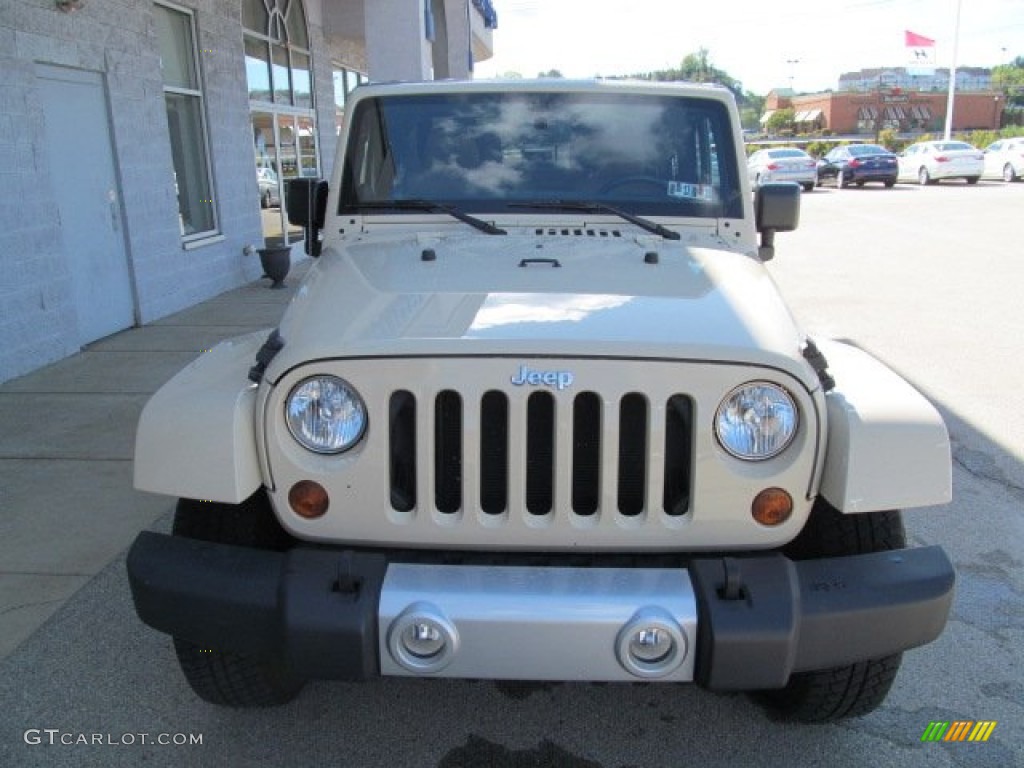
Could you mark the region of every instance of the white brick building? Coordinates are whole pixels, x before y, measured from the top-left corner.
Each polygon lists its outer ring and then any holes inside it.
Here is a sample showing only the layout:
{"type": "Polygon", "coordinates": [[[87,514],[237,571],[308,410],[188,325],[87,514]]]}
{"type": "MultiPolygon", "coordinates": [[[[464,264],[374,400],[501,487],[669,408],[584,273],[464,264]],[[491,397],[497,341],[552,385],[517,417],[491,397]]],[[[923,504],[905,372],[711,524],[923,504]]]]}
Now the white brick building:
{"type": "Polygon", "coordinates": [[[472,62],[490,57],[495,19],[490,0],[8,0],[0,5],[0,221],[5,243],[0,255],[0,382],[76,352],[84,345],[122,329],[156,320],[260,276],[259,259],[243,254],[247,245],[295,240],[278,205],[283,181],[292,175],[329,175],[346,93],[359,81],[471,76],[472,62]]]}

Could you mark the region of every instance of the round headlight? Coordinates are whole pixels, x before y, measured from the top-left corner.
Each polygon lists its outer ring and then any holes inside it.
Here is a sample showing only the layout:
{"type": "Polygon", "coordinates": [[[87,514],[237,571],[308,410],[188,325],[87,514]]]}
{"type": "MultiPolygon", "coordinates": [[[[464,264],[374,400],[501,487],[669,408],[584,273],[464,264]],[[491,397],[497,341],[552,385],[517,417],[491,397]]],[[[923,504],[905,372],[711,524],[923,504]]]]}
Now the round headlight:
{"type": "Polygon", "coordinates": [[[796,433],[798,424],[798,415],[796,405],[788,393],[779,386],[765,382],[752,382],[736,388],[726,396],[718,408],[715,420],[716,435],[723,448],[734,457],[744,460],[757,461],[769,459],[778,455],[789,445],[796,433]]]}
{"type": "Polygon", "coordinates": [[[336,377],[323,375],[307,378],[294,387],[286,401],[286,419],[289,430],[296,441],[309,450],[319,453],[334,454],[347,450],[357,443],[366,429],[367,415],[365,405],[355,390],[345,381],[336,377]]]}

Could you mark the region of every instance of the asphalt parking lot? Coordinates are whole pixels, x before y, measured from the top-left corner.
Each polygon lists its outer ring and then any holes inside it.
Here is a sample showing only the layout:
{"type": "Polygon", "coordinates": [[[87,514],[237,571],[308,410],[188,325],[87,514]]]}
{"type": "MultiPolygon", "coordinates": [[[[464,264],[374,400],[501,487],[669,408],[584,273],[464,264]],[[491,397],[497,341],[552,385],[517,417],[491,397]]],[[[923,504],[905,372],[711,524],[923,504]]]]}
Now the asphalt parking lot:
{"type": "MultiPolygon", "coordinates": [[[[45,624],[0,663],[0,766],[342,765],[351,768],[386,766],[481,766],[595,768],[678,768],[684,765],[765,766],[1011,766],[1024,764],[1024,679],[1020,649],[1024,640],[1024,516],[1024,408],[1024,392],[1021,225],[1024,185],[983,182],[974,187],[952,181],[933,187],[822,189],[804,195],[800,230],[778,236],[771,271],[802,325],[813,335],[847,339],[887,362],[931,399],[947,420],[954,448],[954,502],[946,507],[908,511],[905,520],[913,544],[943,544],[958,569],[958,584],[951,622],[938,641],[908,654],[886,705],[867,717],[824,727],[775,724],[742,695],[715,695],[691,686],[541,684],[386,679],[366,684],[314,683],[292,704],[273,710],[231,711],[195,700],[179,673],[168,640],[137,622],[127,588],[122,552],[81,587],[45,624]],[[922,743],[923,730],[934,720],[997,721],[986,743],[922,743]]],[[[167,529],[167,513],[154,526],[167,529]]]]}

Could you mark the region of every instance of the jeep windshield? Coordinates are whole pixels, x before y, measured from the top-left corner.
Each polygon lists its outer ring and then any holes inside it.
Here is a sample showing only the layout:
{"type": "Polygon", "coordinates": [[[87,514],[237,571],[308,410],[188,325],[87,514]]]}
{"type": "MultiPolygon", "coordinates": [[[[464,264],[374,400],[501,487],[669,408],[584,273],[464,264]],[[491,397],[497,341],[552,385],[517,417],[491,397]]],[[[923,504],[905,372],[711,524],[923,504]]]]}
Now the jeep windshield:
{"type": "Polygon", "coordinates": [[[718,101],[665,94],[617,93],[613,91],[510,91],[439,92],[426,94],[395,94],[361,99],[353,112],[338,212],[398,213],[428,209],[425,200],[461,213],[494,214],[561,209],[638,216],[742,218],[742,203],[728,108],[718,101]]]}

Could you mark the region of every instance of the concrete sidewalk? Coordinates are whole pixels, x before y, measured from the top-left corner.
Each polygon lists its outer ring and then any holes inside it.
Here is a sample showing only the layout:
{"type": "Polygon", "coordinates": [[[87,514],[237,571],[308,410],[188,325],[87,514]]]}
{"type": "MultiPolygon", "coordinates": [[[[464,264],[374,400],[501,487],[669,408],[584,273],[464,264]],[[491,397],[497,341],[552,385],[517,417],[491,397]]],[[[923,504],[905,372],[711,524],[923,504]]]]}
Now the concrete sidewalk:
{"type": "Polygon", "coordinates": [[[136,534],[173,508],[173,499],[134,491],[132,484],[133,445],[137,420],[149,396],[197,355],[224,339],[275,325],[309,265],[308,259],[293,265],[285,290],[269,290],[265,278],[144,327],[127,330],[88,346],[82,353],[0,386],[0,659],[7,656],[132,542],[136,534]]]}

